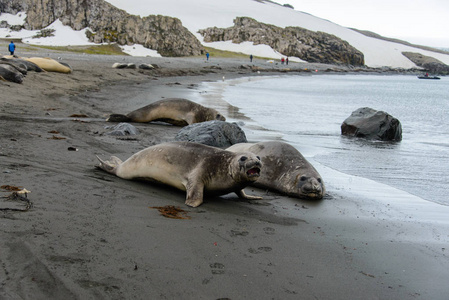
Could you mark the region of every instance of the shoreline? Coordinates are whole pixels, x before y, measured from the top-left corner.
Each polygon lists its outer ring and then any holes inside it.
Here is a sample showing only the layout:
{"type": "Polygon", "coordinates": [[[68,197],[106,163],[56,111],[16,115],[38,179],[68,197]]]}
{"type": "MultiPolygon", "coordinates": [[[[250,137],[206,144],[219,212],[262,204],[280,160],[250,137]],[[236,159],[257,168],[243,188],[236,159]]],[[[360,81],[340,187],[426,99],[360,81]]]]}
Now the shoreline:
{"type": "MultiPolygon", "coordinates": [[[[273,299],[444,299],[448,291],[445,287],[449,262],[446,248],[448,223],[441,214],[439,220],[430,218],[436,204],[426,214],[427,218],[420,218],[422,207],[404,197],[404,207],[349,192],[344,189],[345,178],[333,178],[338,183],[330,190],[335,192],[318,203],[290,198],[252,188],[244,189],[249,194],[264,195],[261,201],[238,201],[235,195],[208,198],[202,206],[193,209],[184,205],[185,194],[169,188],[136,181],[123,180],[95,169],[97,155],[104,158],[110,155],[126,158],[145,147],[173,139],[179,128],[172,126],[153,124],[134,124],[142,134],[132,139],[107,136],[105,126],[114,124],[103,121],[106,114],[132,110],[128,103],[138,104],[198,91],[199,83],[257,75],[251,71],[238,69],[245,63],[223,60],[205,63],[203,58],[154,59],[164,74],[148,74],[133,70],[119,70],[110,68],[120,57],[103,57],[86,55],[52,54],[71,64],[74,70],[73,74],[29,73],[22,84],[0,84],[2,95],[0,115],[1,136],[0,153],[1,184],[19,186],[31,191],[27,196],[34,206],[26,212],[1,211],[0,258],[2,262],[0,296],[11,299],[36,299],[53,298],[76,299],[168,299],[273,299]],[[179,205],[191,219],[179,220],[164,218],[153,206],[179,205]],[[90,119],[69,117],[74,114],[86,114],[90,119]],[[205,68],[217,63],[221,69],[205,68]],[[69,146],[79,151],[68,151],[69,146]]],[[[127,61],[153,62],[153,58],[137,58],[125,57],[127,61]]],[[[377,194],[378,199],[387,199],[387,190],[377,194]]],[[[13,205],[2,198],[2,207],[13,205]]],[[[11,193],[2,189],[0,197],[11,193]]],[[[375,185],[372,193],[383,186],[375,185]]]]}

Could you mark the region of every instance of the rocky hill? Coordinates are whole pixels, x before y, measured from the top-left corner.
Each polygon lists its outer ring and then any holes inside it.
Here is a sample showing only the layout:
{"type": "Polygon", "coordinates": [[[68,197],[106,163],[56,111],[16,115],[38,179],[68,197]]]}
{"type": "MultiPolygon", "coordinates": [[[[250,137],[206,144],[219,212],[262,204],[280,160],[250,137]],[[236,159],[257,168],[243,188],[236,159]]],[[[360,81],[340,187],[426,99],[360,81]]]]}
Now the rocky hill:
{"type": "Polygon", "coordinates": [[[426,71],[436,74],[445,75],[449,74],[449,66],[436,59],[435,58],[423,55],[421,53],[411,52],[403,52],[402,54],[412,61],[418,66],[423,68],[426,71]]]}
{"type": "Polygon", "coordinates": [[[92,31],[88,36],[91,41],[96,43],[111,42],[116,42],[122,45],[129,44],[141,44],[148,48],[156,50],[163,56],[184,56],[199,55],[204,52],[204,48],[194,35],[184,27],[179,19],[160,15],[151,15],[142,18],[123,11],[102,0],[73,0],[69,1],[49,0],[0,0],[0,12],[15,14],[20,11],[24,11],[27,15],[25,29],[33,30],[45,28],[58,19],[65,25],[77,30],[89,27],[92,31]]]}
{"type": "Polygon", "coordinates": [[[233,43],[252,42],[257,45],[262,44],[268,45],[285,56],[295,56],[309,62],[313,62],[335,64],[346,64],[358,66],[364,65],[364,57],[363,53],[354,48],[347,42],[333,35],[322,32],[316,32],[298,27],[290,27],[282,28],[272,25],[262,23],[247,17],[239,17],[234,20],[234,26],[229,28],[220,28],[214,27],[200,30],[205,42],[232,41],[233,43]]]}
{"type": "MultiPolygon", "coordinates": [[[[135,16],[115,7],[104,0],[74,0],[68,1],[46,0],[0,0],[0,12],[15,14],[20,11],[26,12],[27,16],[24,28],[30,30],[43,29],[58,19],[65,25],[69,26],[75,30],[89,28],[88,35],[89,40],[96,43],[115,42],[121,45],[141,44],[148,48],[156,50],[163,56],[184,56],[199,55],[204,52],[204,48],[195,36],[183,26],[179,19],[160,15],[150,15],[146,17],[135,16]]],[[[316,32],[297,27],[290,27],[282,28],[262,23],[247,17],[236,18],[234,27],[225,29],[211,28],[200,30],[205,42],[231,40],[236,43],[250,41],[256,44],[266,44],[285,56],[295,56],[309,62],[313,62],[337,64],[364,65],[364,55],[348,43],[333,35],[322,32],[316,32]]]]}

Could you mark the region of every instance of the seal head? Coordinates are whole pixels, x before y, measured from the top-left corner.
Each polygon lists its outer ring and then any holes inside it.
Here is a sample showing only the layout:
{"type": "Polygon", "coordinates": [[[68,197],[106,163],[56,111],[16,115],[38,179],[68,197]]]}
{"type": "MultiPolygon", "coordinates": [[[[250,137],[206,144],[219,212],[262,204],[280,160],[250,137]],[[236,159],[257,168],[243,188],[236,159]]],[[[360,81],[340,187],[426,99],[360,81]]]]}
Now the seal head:
{"type": "Polygon", "coordinates": [[[302,155],[299,151],[292,146],[286,143],[277,141],[267,141],[253,144],[251,143],[240,143],[227,148],[228,151],[246,151],[251,152],[261,157],[264,167],[259,179],[253,184],[258,187],[279,192],[293,197],[305,199],[316,200],[322,199],[325,194],[325,187],[321,176],[316,170],[302,155]]]}

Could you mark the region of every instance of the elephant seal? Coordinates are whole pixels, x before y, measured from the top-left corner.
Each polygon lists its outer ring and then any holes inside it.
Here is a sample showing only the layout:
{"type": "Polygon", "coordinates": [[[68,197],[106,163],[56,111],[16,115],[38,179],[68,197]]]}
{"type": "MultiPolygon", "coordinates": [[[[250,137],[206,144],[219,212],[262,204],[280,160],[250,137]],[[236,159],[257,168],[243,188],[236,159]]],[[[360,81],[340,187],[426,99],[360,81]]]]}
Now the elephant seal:
{"type": "Polygon", "coordinates": [[[0,58],[0,64],[4,64],[9,65],[13,67],[18,71],[24,75],[27,75],[27,69],[26,65],[14,59],[0,58]]]}
{"type": "Polygon", "coordinates": [[[65,63],[61,63],[57,61],[47,57],[44,58],[40,57],[32,57],[30,58],[21,58],[23,59],[31,62],[35,64],[45,71],[52,72],[67,73],[71,73],[72,71],[71,67],[65,63]]]}
{"type": "Polygon", "coordinates": [[[7,81],[15,82],[16,83],[22,83],[24,78],[23,74],[19,72],[16,68],[11,65],[7,64],[4,64],[0,63],[0,78],[2,78],[7,81]]]}
{"type": "Polygon", "coordinates": [[[259,197],[246,195],[243,188],[254,182],[259,178],[262,165],[259,157],[251,153],[235,153],[213,147],[195,143],[183,142],[170,142],[149,147],[133,155],[124,162],[113,155],[109,161],[104,161],[97,157],[100,161],[99,168],[124,179],[142,179],[165,184],[186,192],[186,199],[185,204],[192,207],[196,207],[203,203],[203,194],[210,194],[223,195],[234,191],[240,198],[251,199],[262,199],[259,197]]]}
{"type": "Polygon", "coordinates": [[[4,60],[17,62],[25,66],[27,71],[44,72],[42,71],[45,71],[35,64],[29,61],[22,59],[19,57],[15,55],[10,55],[6,56],[3,56],[1,59],[0,57],[1,61],[5,61],[4,60]]]}
{"type": "Polygon", "coordinates": [[[322,199],[325,193],[325,187],[322,179],[320,175],[316,170],[302,155],[299,151],[292,146],[286,143],[277,141],[266,141],[257,143],[244,143],[236,144],[226,149],[233,152],[239,152],[244,151],[251,152],[261,157],[264,168],[259,179],[254,184],[254,186],[276,191],[293,197],[307,199],[322,199]]]}
{"type": "Polygon", "coordinates": [[[160,121],[179,126],[184,126],[207,121],[217,120],[226,121],[225,117],[214,109],[206,107],[186,99],[178,98],[169,98],[167,99],[160,100],[138,109],[131,112],[126,115],[116,114],[111,114],[107,120],[110,122],[135,122],[144,123],[154,121],[160,121]]]}

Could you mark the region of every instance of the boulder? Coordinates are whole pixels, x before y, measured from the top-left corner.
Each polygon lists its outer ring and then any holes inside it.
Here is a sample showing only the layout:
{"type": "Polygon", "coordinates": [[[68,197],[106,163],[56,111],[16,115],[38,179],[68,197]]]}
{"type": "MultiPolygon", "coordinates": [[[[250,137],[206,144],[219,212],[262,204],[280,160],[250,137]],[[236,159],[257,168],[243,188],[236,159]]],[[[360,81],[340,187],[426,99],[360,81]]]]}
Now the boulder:
{"type": "Polygon", "coordinates": [[[229,147],[234,144],[247,142],[246,136],[242,129],[235,123],[231,123],[223,121],[213,120],[215,121],[210,121],[192,124],[181,129],[178,133],[175,138],[176,141],[185,141],[194,142],[216,147],[225,148],[229,147]]]}
{"type": "Polygon", "coordinates": [[[387,113],[382,111],[378,111],[367,107],[360,108],[353,112],[341,125],[341,134],[344,135],[376,140],[391,141],[402,141],[402,129],[400,121],[387,113]]]}
{"type": "Polygon", "coordinates": [[[139,131],[137,129],[137,128],[130,124],[126,123],[119,123],[118,125],[112,126],[108,126],[105,128],[113,130],[105,134],[109,135],[120,136],[135,135],[139,134],[139,131]]]}

